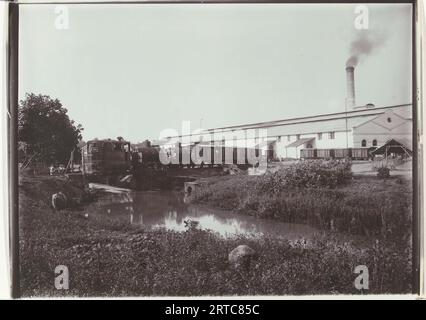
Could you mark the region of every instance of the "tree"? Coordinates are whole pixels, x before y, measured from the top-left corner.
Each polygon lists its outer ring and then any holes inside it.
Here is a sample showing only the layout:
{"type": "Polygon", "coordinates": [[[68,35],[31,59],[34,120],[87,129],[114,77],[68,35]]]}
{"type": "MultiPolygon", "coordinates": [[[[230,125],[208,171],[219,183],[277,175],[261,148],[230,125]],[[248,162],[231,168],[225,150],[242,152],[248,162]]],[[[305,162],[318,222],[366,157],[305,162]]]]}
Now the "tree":
{"type": "Polygon", "coordinates": [[[29,157],[47,164],[60,163],[66,164],[70,157],[71,152],[82,138],[81,133],[83,130],[81,124],[75,125],[75,122],[69,118],[67,114],[68,110],[62,106],[61,102],[57,99],[53,99],[46,95],[30,93],[26,95],[25,100],[21,100],[19,104],[18,117],[18,145],[19,151],[17,155],[21,157],[20,161],[23,161],[22,156],[29,157]]]}

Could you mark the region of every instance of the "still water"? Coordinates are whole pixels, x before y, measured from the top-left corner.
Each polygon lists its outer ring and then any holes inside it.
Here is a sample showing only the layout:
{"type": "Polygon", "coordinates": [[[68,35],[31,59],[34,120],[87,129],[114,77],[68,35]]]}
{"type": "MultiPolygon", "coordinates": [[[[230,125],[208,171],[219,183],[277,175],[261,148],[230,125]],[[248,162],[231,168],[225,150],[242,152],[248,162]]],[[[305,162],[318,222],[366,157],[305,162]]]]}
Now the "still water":
{"type": "Polygon", "coordinates": [[[228,237],[242,234],[248,236],[258,236],[262,234],[282,237],[286,239],[293,240],[301,238],[310,238],[318,230],[306,225],[279,222],[271,220],[260,219],[253,217],[221,210],[185,203],[182,193],[170,191],[144,191],[140,192],[104,193],[98,201],[98,213],[104,214],[116,219],[146,228],[165,228],[170,230],[181,231],[185,231],[185,225],[184,221],[188,220],[197,221],[200,229],[209,229],[223,236],[228,237]]]}

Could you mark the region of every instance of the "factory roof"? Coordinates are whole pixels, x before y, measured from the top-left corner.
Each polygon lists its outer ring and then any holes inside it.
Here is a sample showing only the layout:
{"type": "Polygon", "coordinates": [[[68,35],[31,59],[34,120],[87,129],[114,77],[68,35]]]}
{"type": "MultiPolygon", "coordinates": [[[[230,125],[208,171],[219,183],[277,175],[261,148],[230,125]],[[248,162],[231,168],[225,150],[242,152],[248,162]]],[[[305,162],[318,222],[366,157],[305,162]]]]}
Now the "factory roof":
{"type": "MultiPolygon", "coordinates": [[[[276,137],[288,135],[307,134],[312,134],[324,132],[328,132],[349,131],[353,128],[368,121],[373,119],[383,113],[391,111],[405,119],[412,119],[412,104],[397,105],[382,107],[371,107],[359,108],[350,111],[337,113],[323,114],[314,116],[302,117],[272,121],[232,126],[214,128],[205,130],[199,135],[204,136],[220,132],[231,134],[235,131],[246,130],[267,129],[267,137],[276,137]]],[[[184,135],[178,136],[183,137],[184,135]]]]}
{"type": "Polygon", "coordinates": [[[301,145],[314,139],[315,138],[301,138],[303,139],[299,139],[288,145],[285,147],[297,147],[301,145]]]}
{"type": "MultiPolygon", "coordinates": [[[[412,104],[402,104],[404,105],[399,105],[380,107],[362,108],[349,111],[311,116],[285,119],[263,122],[241,125],[212,128],[204,131],[206,132],[221,131],[229,131],[253,129],[264,128],[269,128],[277,126],[288,126],[297,124],[299,128],[302,123],[309,123],[309,126],[312,126],[312,123],[320,123],[320,127],[324,126],[324,121],[330,122],[332,119],[337,121],[330,126],[334,127],[336,124],[338,128],[334,131],[342,130],[341,125],[337,120],[344,120],[345,124],[344,128],[346,128],[346,118],[349,122],[347,128],[351,128],[373,118],[378,115],[390,110],[391,110],[405,119],[412,119],[412,104]]],[[[318,129],[313,131],[318,132],[318,129]]]]}

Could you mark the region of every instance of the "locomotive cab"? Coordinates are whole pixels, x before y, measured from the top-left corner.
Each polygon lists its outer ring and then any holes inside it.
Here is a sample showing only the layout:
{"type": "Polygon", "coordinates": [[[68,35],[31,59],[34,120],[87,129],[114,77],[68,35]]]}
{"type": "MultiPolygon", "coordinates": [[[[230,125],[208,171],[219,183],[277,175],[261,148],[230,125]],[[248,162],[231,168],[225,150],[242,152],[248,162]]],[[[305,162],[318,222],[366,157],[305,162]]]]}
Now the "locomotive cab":
{"type": "Polygon", "coordinates": [[[106,176],[104,177],[113,176],[118,176],[125,173],[130,169],[131,161],[131,155],[130,142],[121,139],[115,140],[108,139],[102,140],[95,139],[89,141],[83,146],[81,151],[82,159],[82,170],[84,175],[106,176]]]}

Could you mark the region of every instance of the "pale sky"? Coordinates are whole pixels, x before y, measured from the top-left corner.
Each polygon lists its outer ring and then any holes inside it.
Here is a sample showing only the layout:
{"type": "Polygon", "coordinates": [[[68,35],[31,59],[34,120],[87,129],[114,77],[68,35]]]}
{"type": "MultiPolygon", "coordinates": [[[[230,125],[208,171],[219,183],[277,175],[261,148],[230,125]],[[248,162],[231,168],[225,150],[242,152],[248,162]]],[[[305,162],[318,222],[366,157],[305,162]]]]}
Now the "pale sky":
{"type": "Polygon", "coordinates": [[[384,43],[355,68],[356,94],[357,106],[372,102],[377,106],[411,103],[412,81],[411,5],[369,5],[369,31],[359,31],[354,28],[355,4],[334,5],[245,4],[171,5],[75,5],[69,5],[69,29],[61,30],[55,29],[55,5],[24,5],[20,7],[20,31],[19,92],[21,100],[29,92],[46,94],[59,99],[69,111],[70,117],[85,128],[83,139],[123,137],[133,142],[158,138],[162,129],[173,128],[180,131],[182,121],[189,120],[192,128],[208,128],[344,111],[346,92],[345,63],[349,56],[351,42],[360,32],[384,35],[384,43]]]}

